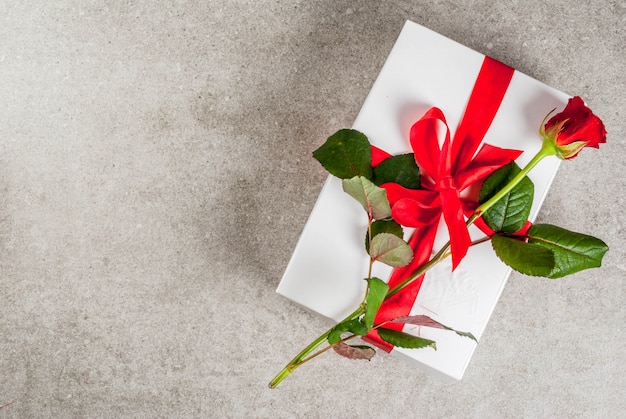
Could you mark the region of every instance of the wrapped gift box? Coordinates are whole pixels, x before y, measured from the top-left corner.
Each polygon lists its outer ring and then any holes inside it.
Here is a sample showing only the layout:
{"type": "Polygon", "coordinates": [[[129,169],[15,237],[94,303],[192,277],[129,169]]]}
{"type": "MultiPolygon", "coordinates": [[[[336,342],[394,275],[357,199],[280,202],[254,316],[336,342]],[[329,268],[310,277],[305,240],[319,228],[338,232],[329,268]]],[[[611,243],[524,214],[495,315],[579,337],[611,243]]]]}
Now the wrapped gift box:
{"type": "MultiPolygon", "coordinates": [[[[442,110],[453,134],[461,119],[485,56],[413,22],[407,22],[372,88],[353,126],[368,136],[372,144],[392,154],[412,152],[409,143],[409,127],[434,105],[442,110]]],[[[335,321],[340,321],[361,303],[365,291],[368,262],[363,243],[367,222],[366,216],[359,204],[343,192],[340,180],[330,176],[323,187],[277,290],[282,295],[303,306],[335,321]]],[[[458,330],[469,332],[480,339],[511,271],[497,257],[488,242],[473,247],[453,273],[449,259],[427,273],[410,314],[425,314],[440,322],[458,330]]],[[[525,151],[516,162],[523,167],[541,147],[538,129],[546,114],[554,108],[563,109],[569,96],[515,71],[499,109],[483,141],[492,145],[525,151]]],[[[404,330],[437,341],[437,350],[393,348],[393,353],[448,381],[461,380],[477,344],[450,331],[406,326],[404,330]]],[[[534,220],[559,165],[558,158],[543,159],[530,176],[535,186],[535,196],[530,218],[534,220]]],[[[446,228],[441,221],[434,247],[435,252],[448,240],[446,228]]],[[[377,262],[373,276],[389,278],[392,269],[377,262]]],[[[473,226],[469,230],[474,240],[485,236],[473,226]]]]}

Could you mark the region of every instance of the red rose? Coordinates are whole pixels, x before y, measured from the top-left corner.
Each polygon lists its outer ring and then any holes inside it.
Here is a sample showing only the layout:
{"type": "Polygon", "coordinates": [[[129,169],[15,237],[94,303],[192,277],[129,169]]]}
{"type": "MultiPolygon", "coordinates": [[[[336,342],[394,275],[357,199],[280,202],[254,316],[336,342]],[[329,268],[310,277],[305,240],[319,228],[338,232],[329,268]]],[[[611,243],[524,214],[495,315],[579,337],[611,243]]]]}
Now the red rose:
{"type": "Polygon", "coordinates": [[[577,96],[570,99],[562,112],[555,115],[541,128],[541,134],[544,139],[552,141],[555,144],[558,151],[557,155],[563,159],[569,159],[573,158],[585,147],[590,147],[599,148],[599,143],[606,143],[606,131],[603,122],[586,106],[581,98],[577,96]]]}

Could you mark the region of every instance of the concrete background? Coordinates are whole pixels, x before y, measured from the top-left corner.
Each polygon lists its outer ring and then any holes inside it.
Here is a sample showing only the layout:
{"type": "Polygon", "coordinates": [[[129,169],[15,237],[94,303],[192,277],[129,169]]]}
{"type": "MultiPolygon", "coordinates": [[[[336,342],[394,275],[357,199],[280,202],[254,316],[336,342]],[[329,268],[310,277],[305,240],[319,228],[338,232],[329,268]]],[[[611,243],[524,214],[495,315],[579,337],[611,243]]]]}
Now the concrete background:
{"type": "Polygon", "coordinates": [[[626,2],[614,0],[588,2],[554,1],[231,1],[171,2],[40,1],[0,2],[0,404],[0,418],[61,417],[615,417],[626,415],[626,381],[624,207],[626,2]],[[265,384],[300,348],[329,324],[273,293],[327,174],[309,155],[332,132],[351,125],[405,20],[411,19],[572,95],[581,95],[607,125],[608,143],[599,151],[586,149],[576,160],[563,164],[538,220],[601,236],[611,248],[602,267],[554,282],[513,274],[462,383],[445,385],[391,357],[380,354],[367,365],[328,354],[298,371],[274,391],[265,384]]]}

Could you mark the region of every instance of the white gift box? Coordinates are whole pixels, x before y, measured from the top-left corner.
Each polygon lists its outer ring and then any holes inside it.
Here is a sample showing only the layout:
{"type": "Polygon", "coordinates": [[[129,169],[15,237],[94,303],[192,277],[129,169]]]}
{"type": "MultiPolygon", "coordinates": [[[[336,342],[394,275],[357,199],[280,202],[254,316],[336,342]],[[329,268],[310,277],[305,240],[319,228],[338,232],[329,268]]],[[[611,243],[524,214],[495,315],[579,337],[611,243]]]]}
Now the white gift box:
{"type": "MultiPolygon", "coordinates": [[[[412,152],[409,143],[409,128],[431,107],[437,107],[444,111],[450,130],[454,133],[464,111],[485,56],[413,22],[406,22],[399,37],[372,88],[353,126],[367,136],[372,144],[392,154],[412,152]]],[[[343,191],[339,179],[329,176],[308,220],[278,288],[278,293],[301,305],[338,322],[356,309],[363,299],[369,259],[364,249],[367,218],[361,206],[343,191]]],[[[425,314],[454,329],[472,333],[479,341],[511,271],[497,257],[488,243],[472,246],[457,269],[452,273],[449,258],[427,273],[410,314],[425,314]]],[[[537,132],[545,116],[551,109],[563,109],[569,96],[515,71],[500,107],[483,141],[495,146],[525,151],[516,162],[522,167],[539,151],[542,142],[537,132]]],[[[449,331],[405,325],[404,331],[437,341],[437,350],[394,348],[391,352],[448,381],[461,380],[476,347],[476,342],[449,331]]],[[[535,218],[561,161],[556,158],[546,158],[532,171],[530,177],[535,186],[535,197],[530,216],[531,222],[535,218]]],[[[434,253],[448,240],[447,231],[441,220],[434,247],[434,253]]],[[[383,279],[389,278],[392,269],[377,262],[373,275],[383,279]]],[[[474,240],[485,236],[472,225],[469,232],[474,240]]]]}

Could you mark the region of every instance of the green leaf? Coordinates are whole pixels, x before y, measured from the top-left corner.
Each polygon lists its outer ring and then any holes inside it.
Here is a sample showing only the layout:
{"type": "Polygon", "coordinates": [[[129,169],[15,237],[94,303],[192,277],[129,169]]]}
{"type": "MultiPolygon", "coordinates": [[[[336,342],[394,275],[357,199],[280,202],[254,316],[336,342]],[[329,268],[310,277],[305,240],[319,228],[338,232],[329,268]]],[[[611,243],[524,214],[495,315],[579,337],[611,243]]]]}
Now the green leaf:
{"type": "Polygon", "coordinates": [[[535,224],[528,230],[529,243],[541,246],[552,251],[554,255],[555,263],[554,269],[547,276],[550,278],[559,278],[586,269],[591,268],[600,267],[604,255],[608,250],[608,246],[600,239],[587,235],[570,231],[553,225],[543,224],[535,224]]]}
{"type": "Polygon", "coordinates": [[[394,319],[390,321],[393,322],[408,324],[434,328],[443,329],[453,331],[460,336],[467,337],[475,341],[478,341],[471,333],[458,331],[434,320],[428,316],[424,315],[415,315],[411,316],[403,316],[394,319]]]}
{"type": "Polygon", "coordinates": [[[347,358],[355,360],[370,360],[377,353],[374,349],[366,345],[348,345],[342,342],[341,342],[334,346],[333,347],[334,351],[338,354],[347,358]]]}
{"type": "Polygon", "coordinates": [[[334,327],[329,334],[327,338],[328,343],[332,345],[338,343],[341,339],[341,335],[348,330],[346,329],[342,330],[342,327],[345,326],[343,323],[340,323],[334,327]]]}
{"type": "MultiPolygon", "coordinates": [[[[389,219],[378,220],[374,221],[371,225],[371,236],[374,237],[381,233],[388,233],[393,234],[402,239],[404,234],[402,227],[394,220],[389,218],[389,219]]],[[[366,232],[365,245],[366,250],[369,254],[369,238],[370,234],[366,232]]]]}
{"type": "Polygon", "coordinates": [[[348,322],[348,330],[356,335],[360,336],[364,336],[368,334],[370,330],[358,319],[355,319],[348,322]]]}
{"type": "Polygon", "coordinates": [[[348,179],[357,176],[363,176],[370,179],[374,176],[371,167],[372,159],[371,146],[366,136],[362,133],[358,131],[350,129],[342,129],[329,137],[325,143],[313,152],[313,157],[319,161],[326,170],[336,177],[343,179],[348,179]]]}
{"type": "Polygon", "coordinates": [[[348,331],[356,335],[363,336],[367,335],[369,333],[370,329],[367,328],[360,320],[356,319],[354,319],[347,323],[348,327],[348,331]]]}
{"type": "MultiPolygon", "coordinates": [[[[517,232],[524,226],[528,218],[533,200],[534,194],[534,186],[532,182],[528,177],[524,177],[524,179],[519,183],[507,194],[484,213],[482,217],[489,227],[498,232],[502,232],[508,234],[517,232]]],[[[493,196],[512,180],[521,170],[514,161],[495,172],[486,179],[481,189],[479,201],[481,204],[485,202],[493,196]]]]}
{"type": "Polygon", "coordinates": [[[497,234],[492,237],[492,246],[496,254],[503,262],[517,271],[526,275],[547,277],[551,273],[555,266],[555,258],[553,252],[549,249],[537,244],[530,243],[497,234]]]}
{"type": "Polygon", "coordinates": [[[379,261],[393,267],[401,267],[410,263],[413,258],[413,252],[409,245],[402,239],[393,234],[387,233],[380,233],[373,238],[369,249],[370,257],[375,261],[379,261]]]}
{"type": "Polygon", "coordinates": [[[378,187],[365,177],[359,176],[342,180],[343,190],[359,202],[368,214],[374,221],[391,217],[391,209],[387,197],[386,191],[378,187]]]}
{"type": "Polygon", "coordinates": [[[403,332],[385,328],[378,328],[377,330],[381,339],[390,344],[398,347],[407,348],[414,348],[414,349],[427,347],[431,347],[436,350],[436,344],[434,341],[414,336],[403,332]]]}
{"type": "Polygon", "coordinates": [[[368,330],[372,329],[376,315],[386,296],[389,287],[386,283],[378,278],[366,278],[368,285],[368,290],[366,298],[366,304],[365,308],[366,310],[363,319],[363,323],[368,330]]]}
{"type": "Polygon", "coordinates": [[[357,319],[352,320],[339,323],[333,328],[329,334],[327,339],[330,345],[335,344],[339,342],[342,338],[342,334],[348,332],[361,336],[365,336],[370,330],[357,319]]]}
{"type": "Polygon", "coordinates": [[[415,160],[414,153],[392,156],[384,160],[374,168],[373,172],[375,185],[379,185],[390,182],[395,183],[410,189],[419,189],[421,185],[420,180],[420,172],[415,160]]]}

